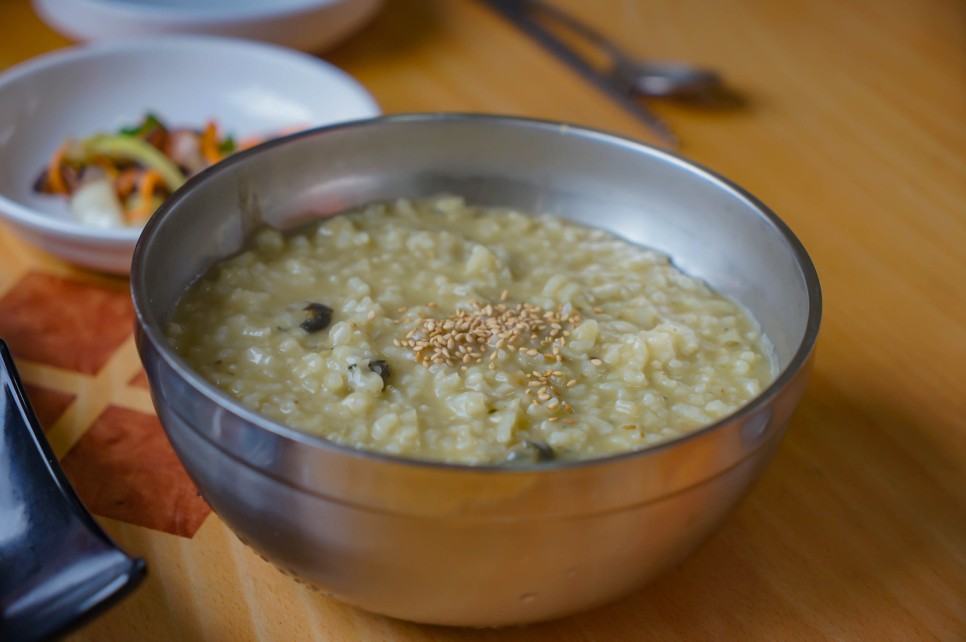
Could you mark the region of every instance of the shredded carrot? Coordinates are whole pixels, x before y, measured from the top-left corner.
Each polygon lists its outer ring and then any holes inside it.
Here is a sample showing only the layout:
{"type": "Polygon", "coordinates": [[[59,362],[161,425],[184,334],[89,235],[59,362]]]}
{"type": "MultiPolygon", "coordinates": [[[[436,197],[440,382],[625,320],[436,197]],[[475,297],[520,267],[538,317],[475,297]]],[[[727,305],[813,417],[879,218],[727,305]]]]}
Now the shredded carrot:
{"type": "Polygon", "coordinates": [[[132,223],[139,222],[148,219],[153,213],[154,191],[161,179],[161,175],[156,170],[146,170],[142,174],[138,183],[138,192],[140,201],[137,207],[127,212],[128,221],[132,223]]]}
{"type": "Polygon", "coordinates": [[[114,181],[115,190],[119,198],[123,200],[127,198],[134,190],[138,184],[142,170],[130,167],[121,171],[114,181]]]}
{"type": "Polygon", "coordinates": [[[209,165],[215,164],[222,159],[221,155],[218,149],[217,133],[217,126],[213,120],[207,123],[200,138],[200,146],[202,154],[209,165]]]}
{"type": "Polygon", "coordinates": [[[70,193],[62,172],[62,167],[64,159],[69,143],[69,141],[61,145],[54,153],[49,160],[47,170],[48,185],[53,193],[62,194],[70,193]]]}

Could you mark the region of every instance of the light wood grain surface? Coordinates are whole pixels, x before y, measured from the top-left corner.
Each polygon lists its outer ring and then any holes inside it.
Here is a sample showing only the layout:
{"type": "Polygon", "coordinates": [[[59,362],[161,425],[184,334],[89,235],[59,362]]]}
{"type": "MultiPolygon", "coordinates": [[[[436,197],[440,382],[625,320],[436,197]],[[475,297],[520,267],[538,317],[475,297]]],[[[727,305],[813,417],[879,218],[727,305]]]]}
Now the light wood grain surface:
{"type": "MultiPolygon", "coordinates": [[[[277,572],[239,543],[213,514],[190,539],[100,516],[99,520],[128,551],[147,558],[151,575],[132,596],[72,636],[71,640],[436,640],[805,640],[966,639],[966,182],[966,4],[958,0],[787,0],[600,0],[555,0],[638,54],[708,63],[722,70],[747,98],[746,108],[720,114],[672,104],[652,104],[683,139],[682,153],[738,182],[773,208],[798,235],[816,263],[824,288],[825,311],[814,377],[774,463],[723,530],[678,570],[619,602],[560,622],[496,631],[446,629],[403,623],[362,612],[314,594],[277,572]]],[[[651,141],[648,130],[474,0],[390,0],[373,25],[325,56],[364,83],[387,112],[455,110],[509,113],[572,121],[651,141]]],[[[75,396],[48,433],[59,455],[67,454],[85,425],[108,403],[149,414],[151,401],[143,387],[128,385],[140,366],[129,337],[95,376],[82,377],[26,359],[20,362],[26,383],[75,396]]],[[[35,18],[26,0],[0,0],[0,69],[68,43],[35,18]]],[[[0,296],[30,274],[41,273],[123,292],[124,283],[84,274],[26,245],[0,226],[0,296]]]]}

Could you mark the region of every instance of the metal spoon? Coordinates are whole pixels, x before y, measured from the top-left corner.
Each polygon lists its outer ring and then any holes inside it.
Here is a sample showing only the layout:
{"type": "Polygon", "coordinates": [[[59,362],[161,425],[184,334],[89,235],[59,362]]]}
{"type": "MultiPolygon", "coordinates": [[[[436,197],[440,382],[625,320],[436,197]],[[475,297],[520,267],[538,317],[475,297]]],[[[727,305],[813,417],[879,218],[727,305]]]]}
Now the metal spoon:
{"type": "Polygon", "coordinates": [[[629,88],[638,94],[648,97],[679,98],[698,99],[719,94],[723,89],[723,82],[719,74],[712,70],[677,62],[638,62],[622,60],[617,63],[613,72],[615,77],[628,84],[629,88]]]}
{"type": "Polygon", "coordinates": [[[716,94],[723,89],[723,80],[716,71],[682,62],[666,61],[642,61],[631,56],[598,31],[556,7],[539,0],[523,0],[523,7],[557,23],[596,47],[610,59],[609,74],[624,87],[626,91],[647,97],[662,97],[666,98],[681,97],[692,99],[716,94]]]}

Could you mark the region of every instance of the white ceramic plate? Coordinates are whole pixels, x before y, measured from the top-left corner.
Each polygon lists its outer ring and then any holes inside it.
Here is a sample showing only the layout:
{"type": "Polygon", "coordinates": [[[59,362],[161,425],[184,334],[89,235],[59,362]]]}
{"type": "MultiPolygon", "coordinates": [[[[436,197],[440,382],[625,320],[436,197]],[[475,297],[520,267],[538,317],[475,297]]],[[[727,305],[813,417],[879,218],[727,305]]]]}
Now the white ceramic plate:
{"type": "Polygon", "coordinates": [[[223,131],[242,138],[375,116],[380,110],[371,95],[346,73],[316,58],[280,47],[234,39],[200,36],[160,36],[149,38],[103,42],[64,49],[27,61],[0,74],[0,217],[23,238],[67,260],[92,269],[121,274],[127,273],[140,229],[98,229],[75,221],[64,198],[34,193],[32,185],[52,152],[66,139],[84,137],[138,122],[148,110],[155,113],[171,127],[201,127],[207,119],[214,117],[223,131]]]}
{"type": "Polygon", "coordinates": [[[315,52],[333,45],[356,31],[373,17],[381,5],[381,0],[32,0],[35,11],[49,26],[70,38],[80,40],[97,40],[129,36],[171,33],[194,33],[248,38],[315,52]]]}

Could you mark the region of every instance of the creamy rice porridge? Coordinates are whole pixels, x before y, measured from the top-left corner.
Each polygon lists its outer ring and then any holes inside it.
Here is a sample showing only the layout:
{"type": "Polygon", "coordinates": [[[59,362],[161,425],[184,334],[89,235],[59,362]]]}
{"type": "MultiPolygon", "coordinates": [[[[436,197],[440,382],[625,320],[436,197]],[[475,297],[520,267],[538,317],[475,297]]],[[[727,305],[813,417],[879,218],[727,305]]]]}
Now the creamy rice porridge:
{"type": "Polygon", "coordinates": [[[504,209],[470,207],[457,197],[370,205],[285,236],[269,228],[258,232],[250,249],[215,266],[186,292],[166,330],[171,343],[197,371],[246,405],[290,426],[350,446],[424,459],[473,464],[588,458],[648,447],[711,423],[751,400],[775,377],[770,350],[757,325],[739,306],[674,268],[665,256],[554,216],[530,216],[504,209]]]}

